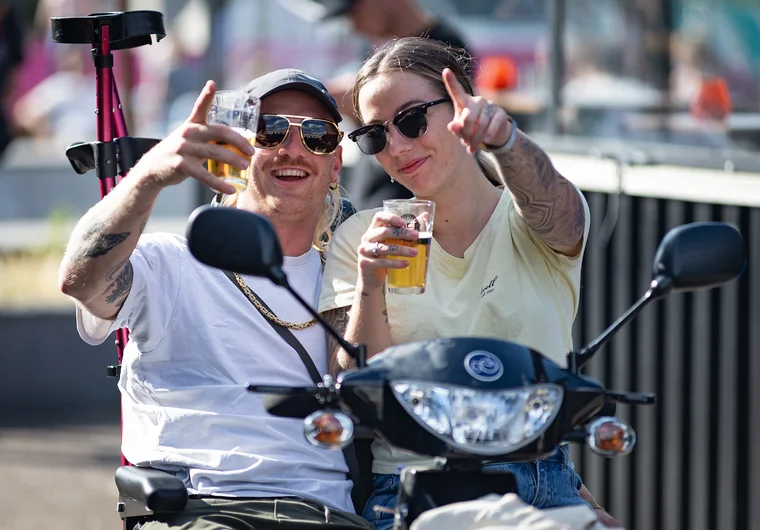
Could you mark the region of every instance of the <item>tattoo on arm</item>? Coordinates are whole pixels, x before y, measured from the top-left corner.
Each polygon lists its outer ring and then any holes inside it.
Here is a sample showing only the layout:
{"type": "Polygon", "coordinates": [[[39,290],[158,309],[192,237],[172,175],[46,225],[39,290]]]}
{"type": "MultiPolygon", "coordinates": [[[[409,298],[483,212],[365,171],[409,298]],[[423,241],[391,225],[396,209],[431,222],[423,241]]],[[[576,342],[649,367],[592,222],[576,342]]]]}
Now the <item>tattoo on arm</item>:
{"type": "MultiPolygon", "coordinates": [[[[349,319],[349,307],[343,307],[324,312],[322,315],[327,324],[337,331],[340,336],[344,337],[349,319]]],[[[328,334],[327,339],[328,370],[331,374],[335,375],[349,366],[343,366],[339,357],[342,349],[336,340],[328,334]]]]}
{"type": "Polygon", "coordinates": [[[113,304],[119,302],[119,305],[122,305],[132,286],[133,280],[133,268],[130,262],[127,260],[119,275],[109,287],[110,293],[106,298],[106,302],[113,304]]]}
{"type": "Polygon", "coordinates": [[[113,234],[103,234],[105,227],[103,223],[97,222],[91,226],[84,236],[82,246],[73,259],[76,261],[84,261],[85,259],[96,258],[104,255],[120,244],[130,236],[130,232],[117,233],[113,234]]]}
{"type": "Polygon", "coordinates": [[[519,131],[517,142],[508,152],[495,154],[503,176],[520,214],[531,229],[550,247],[559,252],[573,254],[579,251],[585,225],[585,214],[582,201],[575,187],[555,169],[547,154],[527,136],[519,131]]]}
{"type": "Polygon", "coordinates": [[[106,281],[113,282],[117,275],[121,270],[124,265],[131,259],[127,257],[111,269],[109,271],[106,275],[106,281]]]}

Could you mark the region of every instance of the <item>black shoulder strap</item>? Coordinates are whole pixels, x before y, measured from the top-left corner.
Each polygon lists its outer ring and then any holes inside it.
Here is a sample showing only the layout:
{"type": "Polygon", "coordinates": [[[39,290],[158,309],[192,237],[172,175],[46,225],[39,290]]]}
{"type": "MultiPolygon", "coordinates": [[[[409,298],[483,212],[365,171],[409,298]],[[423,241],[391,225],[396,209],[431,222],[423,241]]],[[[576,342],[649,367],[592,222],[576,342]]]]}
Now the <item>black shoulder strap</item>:
{"type": "MultiPolygon", "coordinates": [[[[322,378],[315,364],[303,346],[288,328],[277,324],[266,318],[264,318],[275,330],[299,355],[306,368],[315,384],[321,384],[322,378]]],[[[349,478],[356,484],[359,479],[359,463],[353,445],[344,448],[343,452],[349,471],[349,478]]],[[[248,298],[242,288],[235,279],[233,273],[227,271],[223,271],[228,278],[248,300],[248,298]]],[[[272,311],[259,296],[258,300],[267,310],[272,311]]]]}
{"type": "MultiPolygon", "coordinates": [[[[305,366],[311,378],[316,385],[322,382],[322,377],[313,360],[300,342],[289,329],[274,322],[267,318],[264,318],[285,341],[297,352],[305,366]]],[[[235,279],[233,273],[227,271],[223,271],[228,278],[248,300],[248,298],[242,288],[235,279]]],[[[272,311],[259,296],[258,300],[270,313],[272,311]]]]}

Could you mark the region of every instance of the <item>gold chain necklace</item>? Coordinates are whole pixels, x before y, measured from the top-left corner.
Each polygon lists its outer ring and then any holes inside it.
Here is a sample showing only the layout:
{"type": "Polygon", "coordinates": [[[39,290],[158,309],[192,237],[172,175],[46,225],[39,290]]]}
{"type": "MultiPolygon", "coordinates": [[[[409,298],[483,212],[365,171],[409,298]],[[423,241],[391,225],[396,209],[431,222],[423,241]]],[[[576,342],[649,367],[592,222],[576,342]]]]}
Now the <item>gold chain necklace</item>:
{"type": "Polygon", "coordinates": [[[284,327],[295,330],[300,330],[308,328],[312,326],[316,323],[316,318],[303,323],[293,323],[282,320],[266,308],[252,291],[246,284],[242,277],[238,273],[233,273],[235,280],[251,302],[262,315],[263,316],[272,322],[284,327]]]}

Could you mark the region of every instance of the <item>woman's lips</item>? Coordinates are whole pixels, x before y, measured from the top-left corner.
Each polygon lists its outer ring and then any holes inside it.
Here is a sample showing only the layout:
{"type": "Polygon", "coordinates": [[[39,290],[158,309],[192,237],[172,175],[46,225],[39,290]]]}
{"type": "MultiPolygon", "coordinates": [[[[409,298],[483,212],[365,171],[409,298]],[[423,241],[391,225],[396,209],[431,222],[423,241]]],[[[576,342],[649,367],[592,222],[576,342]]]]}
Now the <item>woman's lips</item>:
{"type": "Polygon", "coordinates": [[[403,174],[411,174],[424,164],[428,157],[421,157],[423,158],[418,158],[411,161],[400,168],[399,167],[399,172],[403,174]]]}

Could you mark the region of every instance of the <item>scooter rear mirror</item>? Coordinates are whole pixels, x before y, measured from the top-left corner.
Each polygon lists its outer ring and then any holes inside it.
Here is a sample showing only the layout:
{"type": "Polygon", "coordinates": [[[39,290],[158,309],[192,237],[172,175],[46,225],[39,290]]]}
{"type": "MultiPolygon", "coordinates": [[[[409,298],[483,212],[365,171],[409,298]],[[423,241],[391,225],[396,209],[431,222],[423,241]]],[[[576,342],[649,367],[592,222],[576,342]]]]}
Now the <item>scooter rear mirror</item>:
{"type": "Polygon", "coordinates": [[[201,206],[192,213],[189,219],[186,234],[189,248],[194,257],[204,264],[217,268],[242,274],[265,277],[282,286],[287,280],[282,269],[283,259],[282,249],[273,227],[265,217],[239,209],[201,206]]]}
{"type": "Polygon", "coordinates": [[[282,267],[284,259],[280,242],[272,224],[264,216],[234,208],[201,206],[191,214],[186,231],[188,246],[193,256],[204,264],[227,271],[269,278],[275,284],[288,290],[296,299],[355,360],[360,368],[366,366],[366,348],[362,345],[350,344],[333,328],[292,288],[282,267]]]}
{"type": "Polygon", "coordinates": [[[725,223],[711,222],[699,222],[676,227],[668,232],[663,239],[655,256],[653,270],[653,281],[669,283],[667,289],[675,292],[714,287],[738,277],[742,272],[746,264],[744,244],[741,234],[733,227],[725,223]]]}
{"type": "Polygon", "coordinates": [[[728,224],[717,222],[696,222],[679,226],[670,230],[663,238],[656,253],[653,268],[653,277],[648,290],[635,304],[593,341],[579,351],[573,351],[568,354],[568,365],[571,373],[578,374],[580,370],[613,335],[652,301],[662,298],[670,292],[683,292],[714,287],[734,279],[740,275],[746,266],[746,257],[743,239],[738,230],[728,224]]]}

